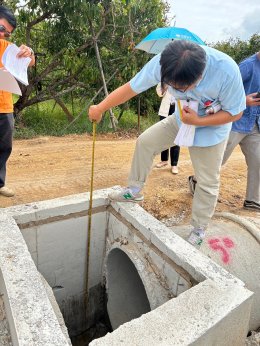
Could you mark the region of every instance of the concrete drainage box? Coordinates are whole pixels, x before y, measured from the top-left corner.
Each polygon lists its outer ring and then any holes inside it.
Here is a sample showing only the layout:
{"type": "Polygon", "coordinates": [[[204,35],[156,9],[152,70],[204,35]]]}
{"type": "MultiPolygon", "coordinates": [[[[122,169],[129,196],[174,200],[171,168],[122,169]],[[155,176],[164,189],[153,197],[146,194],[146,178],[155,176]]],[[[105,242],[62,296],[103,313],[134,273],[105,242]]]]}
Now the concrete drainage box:
{"type": "Polygon", "coordinates": [[[109,190],[102,190],[94,192],[90,255],[88,305],[85,307],[86,281],[87,230],[89,199],[89,194],[80,194],[52,200],[3,209],[0,217],[0,293],[3,297],[13,345],[69,345],[65,326],[46,291],[39,273],[46,279],[54,294],[71,337],[81,334],[95,325],[108,312],[113,332],[91,342],[90,345],[190,345],[212,345],[215,337],[219,338],[218,345],[243,345],[248,329],[252,298],[252,293],[244,287],[244,283],[192,247],[180,237],[146,212],[138,205],[132,204],[114,203],[110,204],[106,197],[109,190]]]}

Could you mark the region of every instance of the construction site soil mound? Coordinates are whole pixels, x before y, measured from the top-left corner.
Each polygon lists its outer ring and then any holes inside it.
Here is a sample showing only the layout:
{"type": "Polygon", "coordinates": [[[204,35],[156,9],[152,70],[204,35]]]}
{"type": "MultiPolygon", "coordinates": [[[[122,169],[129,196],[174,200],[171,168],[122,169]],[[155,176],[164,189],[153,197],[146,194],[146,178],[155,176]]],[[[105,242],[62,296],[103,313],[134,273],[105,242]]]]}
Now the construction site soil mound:
{"type": "MultiPolygon", "coordinates": [[[[4,207],[44,200],[90,191],[92,143],[92,135],[71,135],[63,137],[40,137],[28,140],[15,140],[12,154],[8,163],[7,185],[15,190],[16,195],[11,198],[0,196],[0,207],[4,207]]],[[[146,210],[160,220],[166,220],[171,225],[186,223],[190,217],[192,200],[188,187],[187,178],[193,171],[187,148],[181,148],[179,163],[179,174],[173,175],[170,170],[170,166],[159,169],[155,168],[151,172],[144,190],[145,199],[142,205],[146,210]]],[[[126,185],[136,139],[134,135],[116,133],[116,134],[98,135],[96,140],[94,174],[94,190],[110,187],[116,185],[126,185]]],[[[221,177],[221,188],[216,211],[228,211],[243,215],[254,214],[254,212],[246,211],[242,209],[246,186],[246,179],[247,171],[245,161],[239,147],[237,147],[226,165],[222,170],[221,177]]],[[[157,156],[154,163],[159,161],[161,157],[157,156]]]]}

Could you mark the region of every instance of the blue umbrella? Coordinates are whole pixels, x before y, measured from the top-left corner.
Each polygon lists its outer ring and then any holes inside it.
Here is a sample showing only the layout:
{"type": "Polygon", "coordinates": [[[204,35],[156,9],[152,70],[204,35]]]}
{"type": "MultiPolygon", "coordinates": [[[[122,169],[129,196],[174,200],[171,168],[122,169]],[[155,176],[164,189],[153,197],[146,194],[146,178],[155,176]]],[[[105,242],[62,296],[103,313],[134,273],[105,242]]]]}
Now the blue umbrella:
{"type": "Polygon", "coordinates": [[[188,30],[183,28],[173,27],[165,27],[163,28],[158,28],[154,30],[143,39],[135,48],[138,49],[143,50],[149,53],[156,54],[161,53],[168,43],[169,43],[173,40],[187,40],[202,45],[206,44],[196,35],[188,30]]]}

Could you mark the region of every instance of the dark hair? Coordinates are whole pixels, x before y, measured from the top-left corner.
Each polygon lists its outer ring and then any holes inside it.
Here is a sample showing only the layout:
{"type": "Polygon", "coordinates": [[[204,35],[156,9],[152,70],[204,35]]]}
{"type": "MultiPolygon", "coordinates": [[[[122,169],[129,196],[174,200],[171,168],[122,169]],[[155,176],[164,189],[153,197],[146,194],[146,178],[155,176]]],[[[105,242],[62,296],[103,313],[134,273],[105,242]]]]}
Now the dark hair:
{"type": "Polygon", "coordinates": [[[14,15],[11,10],[10,11],[7,7],[0,5],[0,19],[4,19],[15,29],[17,24],[16,19],[14,15]]]}
{"type": "Polygon", "coordinates": [[[161,55],[160,61],[161,67],[161,81],[162,85],[167,84],[172,84],[172,83],[180,88],[187,87],[191,85],[198,80],[206,66],[206,54],[203,48],[202,48],[197,44],[188,41],[182,40],[174,40],[166,46],[161,55]]]}

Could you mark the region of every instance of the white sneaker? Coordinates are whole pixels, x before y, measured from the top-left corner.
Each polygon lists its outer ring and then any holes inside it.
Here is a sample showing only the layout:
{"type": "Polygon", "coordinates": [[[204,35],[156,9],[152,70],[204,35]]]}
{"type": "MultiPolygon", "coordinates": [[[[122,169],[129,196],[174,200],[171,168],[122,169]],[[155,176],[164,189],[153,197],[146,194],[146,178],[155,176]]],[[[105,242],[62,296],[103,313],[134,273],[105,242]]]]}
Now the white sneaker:
{"type": "Polygon", "coordinates": [[[7,197],[12,197],[16,194],[11,189],[5,186],[4,186],[0,188],[0,195],[7,197]]]}
{"type": "Polygon", "coordinates": [[[176,166],[172,166],[171,170],[172,174],[178,174],[178,167],[176,166]]]}
{"type": "Polygon", "coordinates": [[[138,193],[134,194],[130,188],[122,188],[118,191],[115,191],[108,194],[108,196],[111,201],[126,202],[139,202],[143,201],[144,198],[142,194],[138,193]]]}
{"type": "Polygon", "coordinates": [[[201,229],[193,229],[190,234],[187,240],[190,244],[198,248],[200,247],[203,242],[203,241],[205,237],[205,231],[201,229]]]}

